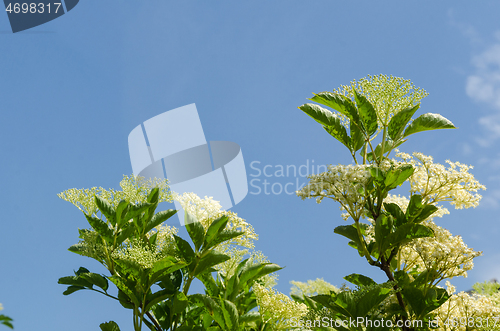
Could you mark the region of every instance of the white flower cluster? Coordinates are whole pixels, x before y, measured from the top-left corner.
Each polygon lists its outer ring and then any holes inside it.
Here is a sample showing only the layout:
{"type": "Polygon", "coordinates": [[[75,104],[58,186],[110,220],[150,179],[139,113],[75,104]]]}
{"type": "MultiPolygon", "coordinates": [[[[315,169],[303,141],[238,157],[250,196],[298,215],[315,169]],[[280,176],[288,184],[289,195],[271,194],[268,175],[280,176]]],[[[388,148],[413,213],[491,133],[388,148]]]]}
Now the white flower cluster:
{"type": "Polygon", "coordinates": [[[296,192],[296,194],[303,199],[316,197],[316,200],[319,204],[325,198],[329,198],[339,202],[341,206],[341,210],[346,210],[348,215],[358,220],[363,215],[364,203],[364,195],[362,191],[370,177],[368,169],[369,165],[338,165],[336,166],[328,165],[328,171],[318,174],[314,174],[307,177],[310,179],[309,184],[296,192]]]}
{"type": "Polygon", "coordinates": [[[420,272],[427,270],[434,270],[438,273],[440,278],[438,281],[459,276],[467,277],[467,272],[473,268],[473,259],[483,254],[475,251],[464,243],[461,236],[454,236],[447,230],[438,226],[431,220],[427,220],[423,224],[433,229],[435,236],[433,237],[420,238],[413,241],[401,249],[401,259],[400,263],[404,266],[404,270],[408,271],[415,268],[420,272]]]}
{"type": "Polygon", "coordinates": [[[388,76],[380,74],[374,76],[368,75],[367,78],[363,78],[357,81],[355,80],[351,81],[349,85],[344,85],[333,91],[346,96],[354,100],[354,89],[359,94],[364,95],[374,107],[377,113],[378,120],[380,125],[384,124],[388,124],[392,116],[404,109],[420,103],[421,99],[429,94],[421,88],[415,87],[412,82],[401,77],[388,76]]]}
{"type": "Polygon", "coordinates": [[[315,280],[308,280],[307,283],[296,281],[289,281],[293,286],[291,289],[291,295],[295,295],[302,298],[305,296],[312,296],[322,294],[330,294],[331,290],[336,293],[340,290],[333,285],[323,280],[323,278],[318,278],[315,280]]]}
{"type": "Polygon", "coordinates": [[[259,311],[263,319],[264,323],[270,325],[272,330],[289,330],[290,326],[288,325],[287,321],[293,318],[299,319],[307,313],[308,309],[305,304],[296,302],[294,301],[284,294],[272,289],[268,289],[256,283],[253,286],[253,290],[256,296],[257,304],[259,307],[259,311]]]}
{"type": "Polygon", "coordinates": [[[441,201],[448,201],[458,209],[476,207],[481,199],[481,195],[477,193],[479,189],[486,190],[485,186],[479,183],[469,171],[473,167],[456,162],[446,161],[450,167],[447,168],[442,164],[433,163],[433,158],[422,154],[415,151],[412,156],[406,153],[397,153],[396,155],[414,166],[415,170],[413,174],[409,179],[411,186],[411,192],[421,194],[425,201],[435,203],[441,201]]]}
{"type": "Polygon", "coordinates": [[[437,319],[439,323],[438,331],[444,331],[489,330],[500,330],[500,321],[497,320],[500,315],[500,308],[487,296],[475,294],[471,295],[465,292],[454,294],[456,288],[447,281],[446,283],[448,293],[452,296],[440,307],[433,312],[437,314],[437,319]]]}
{"type": "Polygon", "coordinates": [[[237,245],[248,248],[253,248],[254,246],[253,240],[258,240],[258,236],[255,232],[253,227],[243,219],[237,216],[237,214],[233,212],[222,210],[222,207],[218,201],[216,201],[211,197],[200,198],[195,193],[184,193],[181,195],[174,193],[174,199],[179,202],[184,210],[194,216],[204,226],[205,230],[209,227],[214,220],[222,216],[227,216],[229,220],[226,229],[243,231],[244,234],[229,241],[229,244],[237,245]]]}
{"type": "Polygon", "coordinates": [[[90,189],[79,189],[73,188],[60,193],[58,197],[73,204],[83,212],[89,215],[97,216],[98,210],[95,200],[96,195],[107,201],[111,206],[116,207],[121,200],[125,200],[130,203],[135,204],[147,202],[147,196],[153,188],[158,187],[160,190],[159,202],[172,201],[171,194],[169,190],[167,179],[152,179],[146,180],[142,177],[130,176],[125,176],[120,183],[122,190],[111,189],[107,190],[101,187],[94,187],[90,189]]]}
{"type": "Polygon", "coordinates": [[[157,246],[151,246],[145,245],[138,240],[128,241],[127,239],[121,247],[112,252],[111,256],[115,259],[132,261],[138,264],[145,269],[152,268],[155,263],[166,256],[174,254],[176,245],[173,235],[178,233],[178,229],[167,225],[159,225],[148,233],[147,236],[150,237],[155,233],[157,233],[157,246]]]}

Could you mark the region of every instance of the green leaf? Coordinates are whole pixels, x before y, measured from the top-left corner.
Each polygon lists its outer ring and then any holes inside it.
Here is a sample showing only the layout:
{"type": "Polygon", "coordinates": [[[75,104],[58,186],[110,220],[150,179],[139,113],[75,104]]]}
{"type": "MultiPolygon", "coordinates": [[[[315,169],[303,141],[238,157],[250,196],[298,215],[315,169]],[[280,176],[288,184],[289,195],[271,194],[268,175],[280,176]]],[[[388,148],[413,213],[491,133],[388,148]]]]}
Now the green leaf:
{"type": "Polygon", "coordinates": [[[408,222],[412,222],[420,213],[423,208],[422,200],[422,196],[417,194],[412,196],[409,203],[405,214],[408,221],[408,222]]]}
{"type": "Polygon", "coordinates": [[[116,225],[116,214],[114,209],[113,208],[107,201],[96,195],[95,197],[95,201],[97,206],[101,212],[112,225],[116,225]]]}
{"type": "Polygon", "coordinates": [[[227,300],[223,299],[221,301],[221,305],[223,313],[227,328],[230,330],[234,330],[234,331],[238,330],[239,322],[239,315],[236,307],[235,304],[227,300]]]}
{"type": "Polygon", "coordinates": [[[170,210],[161,211],[155,214],[147,224],[145,228],[146,233],[150,231],[155,227],[166,221],[168,219],[177,213],[177,210],[172,209],[168,209],[170,210]]]}
{"type": "Polygon", "coordinates": [[[414,170],[413,166],[409,164],[404,164],[397,168],[389,171],[388,172],[385,180],[384,183],[388,190],[393,189],[402,184],[413,174],[414,170]]]}
{"type": "Polygon", "coordinates": [[[406,129],[404,133],[403,137],[406,137],[412,134],[423,131],[441,129],[452,129],[456,128],[451,121],[440,115],[431,113],[427,113],[420,116],[413,121],[406,129]]]}
{"type": "Polygon", "coordinates": [[[390,233],[392,229],[393,223],[392,216],[388,216],[384,214],[380,214],[377,219],[376,221],[375,228],[375,240],[382,246],[383,242],[385,239],[390,233]]]}
{"type": "Polygon", "coordinates": [[[391,289],[381,287],[377,287],[368,291],[365,295],[358,299],[356,306],[356,316],[360,316],[364,317],[368,315],[374,308],[378,307],[381,302],[391,294],[391,289]]]}
{"type": "Polygon", "coordinates": [[[120,329],[118,325],[114,321],[110,321],[105,323],[100,324],[100,329],[103,331],[120,331],[120,329]]]}
{"type": "Polygon", "coordinates": [[[119,276],[115,275],[112,276],[108,279],[115,284],[118,288],[120,290],[126,295],[128,299],[130,299],[135,306],[138,307],[140,306],[140,303],[135,293],[134,292],[133,287],[128,285],[126,281],[119,276]]]}
{"type": "Polygon", "coordinates": [[[351,120],[350,126],[350,130],[351,138],[350,136],[351,147],[350,149],[353,153],[357,151],[362,148],[365,142],[365,136],[359,128],[354,124],[353,124],[351,120]]]}
{"type": "Polygon", "coordinates": [[[209,272],[203,272],[205,273],[201,273],[196,276],[205,286],[206,292],[208,294],[212,297],[218,297],[219,295],[219,289],[211,273],[209,272]]]}
{"type": "Polygon", "coordinates": [[[433,205],[428,204],[423,207],[418,215],[413,220],[414,223],[420,223],[425,220],[438,210],[438,208],[437,207],[433,205]]]}
{"type": "Polygon", "coordinates": [[[370,286],[378,284],[370,278],[366,276],[359,274],[354,273],[344,277],[344,279],[355,285],[360,286],[370,286]]]}
{"type": "Polygon", "coordinates": [[[69,285],[73,285],[83,287],[92,288],[93,284],[87,280],[82,277],[78,276],[66,276],[68,277],[63,277],[58,280],[58,284],[69,285]]]}
{"type": "Polygon", "coordinates": [[[88,272],[90,273],[85,273],[80,275],[80,277],[95,285],[99,287],[105,291],[107,291],[109,285],[107,279],[101,275],[100,274],[92,273],[88,272]]]}
{"type": "Polygon", "coordinates": [[[217,302],[208,296],[203,294],[194,294],[189,296],[189,301],[192,301],[201,303],[220,326],[224,330],[226,327],[224,316],[221,308],[217,302]]]}
{"type": "Polygon", "coordinates": [[[94,230],[100,235],[110,244],[113,242],[113,233],[111,229],[109,228],[107,224],[100,219],[96,217],[85,214],[86,217],[89,223],[94,230]]]}
{"type": "Polygon", "coordinates": [[[184,293],[180,292],[178,292],[175,296],[172,305],[172,313],[174,314],[178,314],[183,313],[188,304],[188,299],[184,293]]]}
{"type": "Polygon", "coordinates": [[[377,114],[372,104],[368,101],[366,97],[360,94],[359,95],[354,88],[355,100],[358,107],[359,115],[361,119],[365,129],[368,137],[372,135],[377,131],[378,127],[377,114]]]}
{"type": "Polygon", "coordinates": [[[223,216],[213,221],[211,225],[208,228],[205,237],[205,242],[203,246],[203,247],[207,246],[223,231],[226,226],[228,222],[228,218],[227,216],[223,216]]]}
{"type": "Polygon", "coordinates": [[[156,187],[152,189],[147,198],[147,202],[153,204],[154,204],[158,203],[159,195],[159,189],[160,188],[156,187]]]}
{"type": "Polygon", "coordinates": [[[259,263],[257,264],[246,264],[242,270],[240,275],[239,275],[241,287],[245,286],[245,284],[251,285],[255,280],[264,276],[268,274],[283,269],[279,265],[271,263],[259,263]]]}
{"type": "Polygon", "coordinates": [[[223,231],[215,238],[208,244],[204,247],[204,251],[212,247],[214,247],[220,244],[221,243],[225,242],[242,235],[245,233],[242,231],[232,229],[230,230],[225,230],[223,231]]]}
{"type": "Polygon", "coordinates": [[[250,311],[240,316],[239,317],[239,323],[242,324],[246,323],[259,321],[261,318],[261,316],[259,312],[257,311],[250,311]]]}
{"type": "Polygon", "coordinates": [[[359,116],[358,111],[352,100],[347,97],[343,95],[330,92],[327,91],[319,93],[309,100],[316,102],[334,109],[348,117],[350,119],[359,124],[359,116]]]}
{"type": "Polygon", "coordinates": [[[158,279],[163,277],[168,274],[172,273],[188,265],[186,262],[177,260],[172,256],[166,256],[160,260],[156,261],[153,266],[150,272],[150,282],[155,283],[158,279]]]}
{"type": "Polygon", "coordinates": [[[346,129],[341,122],[337,117],[337,120],[335,124],[330,126],[324,126],[324,129],[332,136],[344,145],[350,150],[352,150],[351,139],[347,134],[347,130],[346,129]]]}
{"type": "Polygon", "coordinates": [[[416,319],[420,319],[422,318],[432,311],[438,308],[443,304],[449,299],[449,295],[445,289],[433,287],[426,290],[425,295],[423,289],[415,287],[411,285],[405,288],[404,288],[402,292],[404,297],[410,304],[416,316],[416,319]]]}
{"type": "Polygon", "coordinates": [[[194,276],[203,273],[207,271],[207,269],[224,262],[230,259],[231,258],[227,255],[212,250],[204,255],[200,260],[197,265],[195,270],[194,271],[194,276]]]}
{"type": "Polygon", "coordinates": [[[86,287],[80,286],[70,285],[63,293],[63,295],[68,295],[80,290],[87,289],[86,287]]]}
{"type": "Polygon", "coordinates": [[[402,110],[391,118],[388,127],[388,133],[390,138],[394,141],[399,140],[402,136],[403,131],[409,121],[413,115],[419,108],[420,104],[414,105],[416,106],[406,108],[402,110]]]}
{"type": "Polygon", "coordinates": [[[398,227],[406,223],[406,216],[398,205],[394,203],[384,203],[384,207],[386,211],[394,217],[395,221],[395,226],[398,227]]]}
{"type": "Polygon", "coordinates": [[[336,125],[337,121],[339,121],[338,117],[332,112],[320,106],[315,104],[307,103],[297,108],[302,110],[316,121],[324,126],[331,126],[336,125]]]}
{"type": "Polygon", "coordinates": [[[194,259],[195,255],[195,253],[188,242],[181,238],[176,235],[173,235],[177,246],[180,253],[185,260],[189,263],[194,259]]]}
{"type": "Polygon", "coordinates": [[[410,223],[406,223],[398,228],[392,233],[387,237],[386,241],[388,245],[393,246],[401,245],[407,243],[414,239],[426,237],[433,237],[434,233],[432,229],[426,226],[420,224],[410,223]]]}
{"type": "Polygon", "coordinates": [[[85,250],[86,250],[86,246],[85,245],[81,243],[77,243],[68,248],[68,250],[72,252],[77,254],[82,255],[85,250]]]}
{"type": "Polygon", "coordinates": [[[5,315],[1,314],[0,317],[0,324],[2,324],[12,329],[13,329],[13,324],[11,322],[13,321],[12,318],[9,317],[5,315]]]}
{"type": "Polygon", "coordinates": [[[204,242],[205,232],[203,225],[197,220],[195,216],[186,211],[185,214],[185,226],[188,233],[195,246],[195,250],[199,252],[199,249],[203,243],[204,242]]]}
{"type": "Polygon", "coordinates": [[[126,218],[125,216],[128,212],[130,208],[130,204],[126,201],[125,200],[121,200],[116,208],[116,212],[115,212],[117,224],[121,227],[124,223],[130,219],[131,218],[126,218]]]}

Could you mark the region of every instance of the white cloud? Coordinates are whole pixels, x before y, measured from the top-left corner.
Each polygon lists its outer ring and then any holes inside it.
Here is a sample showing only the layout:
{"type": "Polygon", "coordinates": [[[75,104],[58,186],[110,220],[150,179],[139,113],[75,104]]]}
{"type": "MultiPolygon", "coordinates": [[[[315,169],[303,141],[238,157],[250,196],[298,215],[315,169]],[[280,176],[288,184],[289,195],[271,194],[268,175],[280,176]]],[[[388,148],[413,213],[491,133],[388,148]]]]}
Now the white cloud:
{"type": "Polygon", "coordinates": [[[485,104],[496,110],[493,114],[485,116],[479,118],[479,123],[485,130],[485,134],[482,138],[477,138],[476,141],[480,146],[487,147],[491,146],[496,140],[500,139],[500,47],[500,30],[495,35],[499,40],[490,45],[481,53],[472,58],[472,65],[474,66],[475,72],[467,77],[466,84],[466,94],[475,101],[485,104]]]}

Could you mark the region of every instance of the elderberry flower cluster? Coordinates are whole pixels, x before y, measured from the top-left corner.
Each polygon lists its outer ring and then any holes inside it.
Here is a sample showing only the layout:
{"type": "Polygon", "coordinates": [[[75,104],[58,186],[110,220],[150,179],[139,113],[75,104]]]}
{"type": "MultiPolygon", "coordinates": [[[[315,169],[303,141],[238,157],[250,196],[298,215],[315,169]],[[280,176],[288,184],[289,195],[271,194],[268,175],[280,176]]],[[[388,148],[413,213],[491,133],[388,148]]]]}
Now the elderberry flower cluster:
{"type": "Polygon", "coordinates": [[[172,202],[172,197],[168,185],[167,179],[150,179],[146,180],[142,177],[132,175],[127,177],[125,174],[123,179],[120,183],[121,190],[111,189],[107,190],[101,187],[94,187],[90,189],[69,189],[58,194],[58,197],[73,204],[81,211],[88,215],[97,216],[98,210],[95,200],[95,196],[102,198],[108,202],[111,206],[116,207],[122,199],[130,203],[135,204],[143,203],[147,201],[147,197],[152,188],[159,187],[159,202],[172,202]]]}
{"type": "Polygon", "coordinates": [[[440,277],[438,281],[448,278],[459,276],[467,277],[467,272],[473,268],[473,259],[481,255],[482,251],[475,251],[464,243],[461,236],[454,236],[447,230],[436,225],[433,221],[427,220],[423,224],[431,228],[434,232],[434,237],[419,238],[405,246],[401,250],[401,262],[406,270],[410,270],[414,268],[420,272],[427,270],[435,270],[440,277]]]}
{"type": "Polygon", "coordinates": [[[271,326],[271,330],[289,330],[288,320],[294,318],[298,320],[307,313],[308,309],[305,304],[296,302],[290,299],[288,296],[273,289],[267,289],[256,282],[253,286],[253,290],[256,296],[257,305],[259,306],[259,312],[263,319],[263,322],[271,326]]]}
{"type": "Polygon", "coordinates": [[[223,216],[227,216],[229,220],[226,229],[229,230],[238,230],[244,232],[243,235],[230,240],[228,243],[232,245],[237,245],[248,248],[253,248],[254,246],[253,240],[258,240],[258,236],[255,232],[253,227],[243,219],[239,217],[234,212],[222,210],[222,207],[218,201],[216,201],[211,197],[200,198],[195,193],[184,193],[181,195],[174,193],[174,199],[179,202],[184,210],[194,216],[203,226],[207,230],[214,220],[223,216]]]}
{"type": "Polygon", "coordinates": [[[478,330],[500,330],[500,320],[498,320],[500,313],[500,308],[487,296],[462,292],[455,294],[455,287],[448,282],[446,282],[448,294],[452,296],[440,307],[433,312],[436,313],[439,326],[436,330],[441,331],[446,331],[451,330],[455,331],[478,330]]]}
{"type": "Polygon", "coordinates": [[[364,200],[363,189],[370,177],[368,169],[369,165],[338,165],[336,166],[328,165],[328,171],[318,174],[308,175],[309,183],[295,193],[303,199],[316,197],[316,200],[319,204],[325,198],[329,198],[340,203],[341,209],[346,211],[349,216],[358,219],[362,216],[364,208],[364,200]]]}
{"type": "Polygon", "coordinates": [[[482,197],[478,194],[478,190],[486,190],[485,186],[479,183],[469,171],[473,167],[456,162],[446,161],[450,167],[439,164],[433,162],[433,158],[417,152],[413,152],[413,157],[406,153],[397,153],[396,155],[414,166],[415,170],[413,174],[409,179],[411,186],[411,192],[421,194],[424,200],[428,202],[435,203],[441,201],[448,201],[458,209],[476,207],[482,197]]]}
{"type": "Polygon", "coordinates": [[[410,80],[406,80],[400,77],[387,76],[382,74],[373,76],[370,75],[357,81],[355,80],[351,81],[349,85],[341,85],[338,89],[334,90],[334,93],[342,94],[354,100],[354,89],[358,93],[366,97],[374,107],[377,113],[379,125],[387,125],[392,117],[403,109],[417,105],[428,94],[424,89],[416,87],[410,80]]]}
{"type": "Polygon", "coordinates": [[[115,250],[111,254],[114,259],[131,261],[136,263],[144,269],[152,268],[156,262],[169,255],[175,255],[175,242],[174,235],[178,232],[177,228],[166,225],[159,225],[152,230],[147,234],[148,238],[157,233],[156,245],[153,246],[145,244],[139,240],[134,240],[130,241],[127,239],[122,246],[115,250]]]}
{"type": "Polygon", "coordinates": [[[322,294],[329,294],[332,292],[338,293],[339,289],[333,285],[323,280],[323,278],[318,278],[315,280],[308,280],[307,283],[296,281],[289,281],[293,286],[291,289],[290,295],[294,295],[298,297],[303,299],[304,296],[312,296],[322,294]]]}

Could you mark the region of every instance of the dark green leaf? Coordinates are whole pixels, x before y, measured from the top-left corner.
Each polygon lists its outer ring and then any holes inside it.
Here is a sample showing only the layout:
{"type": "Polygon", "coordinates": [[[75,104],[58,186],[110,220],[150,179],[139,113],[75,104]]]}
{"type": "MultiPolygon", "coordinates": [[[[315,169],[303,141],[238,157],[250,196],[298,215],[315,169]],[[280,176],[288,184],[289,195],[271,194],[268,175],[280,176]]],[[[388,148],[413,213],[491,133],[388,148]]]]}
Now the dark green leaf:
{"type": "Polygon", "coordinates": [[[309,100],[316,102],[329,107],[338,111],[343,114],[356,123],[359,123],[359,116],[358,111],[352,100],[347,97],[343,95],[330,92],[327,91],[319,93],[309,100]]]}
{"type": "Polygon", "coordinates": [[[423,207],[418,215],[413,220],[414,223],[420,223],[425,220],[438,210],[438,208],[437,207],[433,205],[428,204],[423,207]]]}
{"type": "Polygon", "coordinates": [[[441,129],[452,129],[456,128],[451,121],[440,115],[431,113],[427,113],[420,116],[413,121],[406,129],[404,133],[403,137],[407,137],[411,134],[423,131],[441,129]]]}
{"type": "Polygon", "coordinates": [[[63,295],[68,295],[75,292],[79,290],[86,289],[88,288],[81,286],[70,285],[63,293],[63,295]]]}
{"type": "Polygon", "coordinates": [[[171,309],[173,314],[178,314],[183,312],[187,306],[188,304],[188,299],[184,293],[180,292],[178,292],[175,296],[172,305],[171,309]]]}
{"type": "Polygon", "coordinates": [[[128,221],[131,218],[126,218],[125,216],[128,212],[130,208],[130,204],[126,201],[125,200],[121,200],[118,205],[116,209],[116,214],[115,212],[117,224],[121,227],[124,223],[128,221]]]}
{"type": "Polygon", "coordinates": [[[2,324],[12,329],[13,329],[13,324],[11,322],[13,321],[12,318],[11,318],[7,316],[2,314],[1,316],[0,314],[0,324],[2,324]]]}
{"type": "Polygon", "coordinates": [[[225,230],[219,233],[220,234],[216,237],[208,244],[204,247],[204,250],[207,250],[209,248],[214,247],[220,244],[221,243],[225,242],[242,235],[245,233],[242,231],[232,229],[230,230],[225,230]]]}
{"type": "Polygon", "coordinates": [[[350,130],[351,138],[350,136],[351,147],[350,149],[353,153],[357,151],[362,148],[365,142],[365,136],[362,132],[356,125],[351,122],[350,126],[350,130]]]}
{"type": "Polygon", "coordinates": [[[384,203],[384,206],[385,210],[393,216],[395,220],[395,226],[398,227],[406,223],[406,216],[398,205],[394,203],[384,203]]]}
{"type": "Polygon", "coordinates": [[[351,139],[347,134],[347,130],[346,129],[341,122],[340,119],[337,118],[335,125],[328,126],[324,126],[324,129],[332,136],[339,141],[344,145],[350,150],[352,150],[351,139]]]}
{"type": "Polygon", "coordinates": [[[134,291],[133,287],[128,285],[126,281],[119,276],[115,275],[112,276],[108,279],[113,282],[118,288],[119,289],[124,292],[124,293],[133,303],[136,307],[140,307],[140,303],[134,291]]]}
{"type": "Polygon", "coordinates": [[[408,221],[408,222],[412,222],[420,213],[423,208],[422,201],[422,196],[417,194],[411,197],[405,214],[408,221]]]}
{"type": "Polygon", "coordinates": [[[186,262],[177,260],[172,256],[166,256],[160,260],[156,261],[153,266],[150,272],[150,282],[155,283],[159,279],[163,277],[168,274],[170,274],[188,265],[186,262]]]}
{"type": "Polygon", "coordinates": [[[221,301],[221,306],[226,324],[227,328],[230,330],[234,330],[234,331],[238,330],[239,322],[239,315],[236,307],[235,304],[227,300],[223,299],[221,301]]]}
{"type": "Polygon", "coordinates": [[[376,282],[374,281],[370,278],[366,276],[359,274],[354,273],[344,277],[344,279],[355,285],[360,286],[369,286],[376,285],[376,282]]]}
{"type": "Polygon", "coordinates": [[[368,137],[374,134],[378,130],[378,125],[377,114],[372,104],[368,101],[366,97],[360,94],[358,94],[356,90],[354,90],[355,98],[358,107],[359,115],[362,121],[368,137]]]}
{"type": "Polygon", "coordinates": [[[107,279],[101,275],[94,273],[89,273],[91,272],[87,273],[84,273],[80,275],[80,277],[95,285],[99,287],[105,291],[107,291],[109,285],[107,279]]]}
{"type": "Polygon", "coordinates": [[[100,324],[100,329],[103,331],[120,331],[120,329],[118,325],[114,321],[110,321],[105,323],[100,324]]]}
{"type": "Polygon", "coordinates": [[[204,255],[200,260],[197,265],[194,273],[195,276],[199,274],[203,273],[207,271],[207,269],[224,262],[230,259],[230,257],[229,256],[212,250],[204,255]]]}
{"type": "Polygon", "coordinates": [[[316,121],[324,126],[334,126],[339,120],[338,118],[333,112],[315,104],[307,103],[297,108],[302,110],[316,121]]]}
{"type": "Polygon", "coordinates": [[[393,189],[405,182],[409,177],[413,174],[414,170],[413,166],[409,164],[404,164],[397,168],[389,171],[388,172],[385,180],[384,183],[388,190],[393,189]]]}
{"type": "Polygon", "coordinates": [[[411,223],[406,223],[398,228],[392,233],[387,237],[386,241],[388,245],[393,246],[404,244],[414,239],[426,237],[433,237],[434,233],[432,229],[423,225],[419,224],[411,223]]]}
{"type": "Polygon", "coordinates": [[[203,294],[194,294],[189,296],[189,301],[199,302],[203,305],[218,324],[219,324],[221,328],[225,329],[226,328],[224,316],[221,308],[217,302],[208,296],[203,294]]]}
{"type": "Polygon", "coordinates": [[[112,225],[116,225],[116,214],[114,209],[113,208],[107,201],[96,195],[95,197],[95,201],[97,206],[101,212],[112,225]]]}
{"type": "Polygon", "coordinates": [[[156,187],[152,189],[147,198],[147,202],[152,204],[156,204],[158,202],[159,196],[159,189],[160,188],[156,187]]]}
{"type": "Polygon", "coordinates": [[[186,211],[185,214],[185,226],[188,233],[195,246],[195,249],[197,252],[203,243],[205,235],[205,231],[203,225],[197,220],[195,216],[191,215],[190,213],[186,211]]]}
{"type": "Polygon", "coordinates": [[[145,228],[146,233],[150,231],[155,227],[159,225],[164,222],[178,212],[176,211],[178,210],[168,209],[170,210],[161,211],[155,214],[152,218],[147,224],[145,228]]]}
{"type": "Polygon", "coordinates": [[[228,218],[227,216],[223,216],[213,221],[212,223],[208,228],[205,236],[205,240],[204,247],[210,244],[212,240],[213,240],[223,231],[226,226],[228,222],[228,218]]]}
{"type": "Polygon", "coordinates": [[[181,238],[176,235],[174,235],[175,241],[179,251],[182,256],[188,263],[192,261],[195,257],[195,253],[188,242],[181,238]]]}
{"type": "Polygon", "coordinates": [[[420,104],[414,105],[416,106],[406,108],[402,110],[391,118],[391,120],[388,126],[388,133],[390,138],[394,141],[396,141],[400,139],[405,128],[407,124],[413,115],[420,106],[420,104]]]}
{"type": "Polygon", "coordinates": [[[370,290],[360,298],[358,300],[356,307],[356,316],[360,316],[364,317],[368,315],[373,309],[378,307],[381,302],[391,293],[391,289],[380,287],[378,287],[370,290]]]}
{"type": "Polygon", "coordinates": [[[89,223],[96,232],[104,238],[107,242],[111,244],[113,241],[113,233],[111,229],[109,228],[107,224],[100,219],[96,217],[85,214],[86,217],[89,223]]]}

